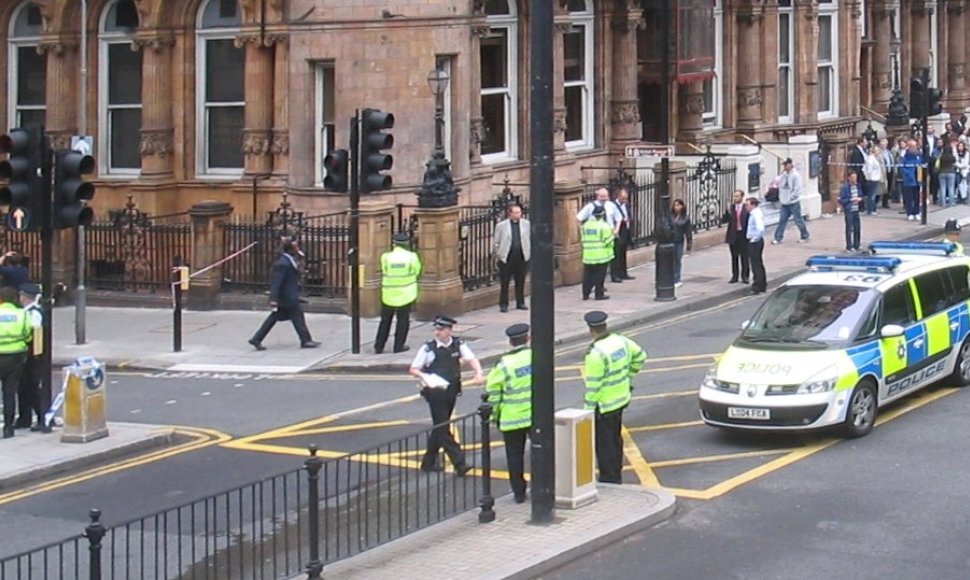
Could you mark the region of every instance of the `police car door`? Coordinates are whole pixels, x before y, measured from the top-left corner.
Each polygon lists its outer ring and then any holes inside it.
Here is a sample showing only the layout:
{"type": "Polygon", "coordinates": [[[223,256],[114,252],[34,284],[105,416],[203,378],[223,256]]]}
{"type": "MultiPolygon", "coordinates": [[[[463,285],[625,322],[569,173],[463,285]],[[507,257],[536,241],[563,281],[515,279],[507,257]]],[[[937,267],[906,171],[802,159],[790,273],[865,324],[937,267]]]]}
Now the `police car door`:
{"type": "Polygon", "coordinates": [[[921,318],[921,326],[925,334],[925,350],[922,354],[922,359],[916,363],[909,361],[908,368],[912,378],[912,389],[938,380],[944,376],[953,348],[951,341],[951,334],[949,308],[953,303],[945,270],[939,269],[916,276],[914,283],[918,298],[917,310],[921,318]]]}
{"type": "Polygon", "coordinates": [[[925,346],[925,338],[922,334],[917,323],[916,303],[914,297],[914,292],[910,280],[906,280],[886,290],[882,300],[882,314],[881,327],[888,325],[899,325],[905,330],[902,336],[880,338],[880,347],[882,358],[882,379],[879,389],[879,400],[882,401],[896,393],[903,385],[906,378],[909,374],[910,352],[914,354],[914,360],[919,348],[925,346]]]}

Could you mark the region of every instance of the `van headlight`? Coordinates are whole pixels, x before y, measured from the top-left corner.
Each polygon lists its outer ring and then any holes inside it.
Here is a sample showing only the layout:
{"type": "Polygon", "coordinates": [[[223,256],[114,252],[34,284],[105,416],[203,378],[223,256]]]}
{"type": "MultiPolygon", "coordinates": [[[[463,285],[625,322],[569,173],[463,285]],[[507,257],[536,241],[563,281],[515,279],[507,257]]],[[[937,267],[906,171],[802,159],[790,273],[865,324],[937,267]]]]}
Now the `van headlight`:
{"type": "Polygon", "coordinates": [[[716,377],[717,364],[708,369],[702,382],[702,388],[709,388],[717,390],[720,388],[720,384],[716,377]]]}
{"type": "Polygon", "coordinates": [[[814,394],[832,391],[834,389],[838,379],[837,369],[834,367],[829,367],[803,383],[797,389],[796,394],[814,394]]]}

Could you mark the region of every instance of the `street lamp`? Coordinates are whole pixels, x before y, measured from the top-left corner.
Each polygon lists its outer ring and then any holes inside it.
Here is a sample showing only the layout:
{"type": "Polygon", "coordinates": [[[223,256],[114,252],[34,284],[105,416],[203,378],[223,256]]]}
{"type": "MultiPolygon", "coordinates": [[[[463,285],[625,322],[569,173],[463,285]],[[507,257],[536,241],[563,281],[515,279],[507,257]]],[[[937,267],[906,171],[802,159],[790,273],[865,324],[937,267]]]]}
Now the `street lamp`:
{"type": "Polygon", "coordinates": [[[891,25],[893,25],[892,35],[890,44],[891,50],[893,70],[893,87],[887,115],[887,125],[894,126],[903,126],[907,124],[909,119],[909,111],[902,93],[899,66],[901,41],[895,30],[894,22],[891,18],[891,25]]]}
{"type": "Polygon", "coordinates": [[[457,205],[459,188],[455,186],[450,169],[450,162],[446,159],[443,142],[444,108],[443,98],[448,86],[450,79],[448,72],[442,68],[436,67],[427,75],[427,81],[430,89],[435,98],[435,141],[431,159],[427,162],[421,188],[417,193],[419,207],[445,207],[457,205]]]}

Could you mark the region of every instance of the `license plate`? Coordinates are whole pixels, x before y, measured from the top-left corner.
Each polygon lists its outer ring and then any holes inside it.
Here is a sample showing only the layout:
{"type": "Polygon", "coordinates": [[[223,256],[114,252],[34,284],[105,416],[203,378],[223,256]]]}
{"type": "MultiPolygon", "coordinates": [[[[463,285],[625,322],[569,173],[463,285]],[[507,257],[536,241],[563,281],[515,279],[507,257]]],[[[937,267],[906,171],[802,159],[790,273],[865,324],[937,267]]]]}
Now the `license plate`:
{"type": "Polygon", "coordinates": [[[770,420],[770,410],[763,408],[728,407],[727,412],[728,418],[737,419],[760,420],[770,420]]]}

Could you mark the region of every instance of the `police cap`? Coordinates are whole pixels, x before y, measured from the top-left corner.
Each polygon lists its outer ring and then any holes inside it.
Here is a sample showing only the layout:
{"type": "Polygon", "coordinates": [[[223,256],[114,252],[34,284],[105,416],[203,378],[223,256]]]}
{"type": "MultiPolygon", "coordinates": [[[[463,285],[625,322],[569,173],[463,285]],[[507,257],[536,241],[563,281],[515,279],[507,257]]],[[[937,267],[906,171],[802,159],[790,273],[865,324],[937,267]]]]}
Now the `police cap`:
{"type": "Polygon", "coordinates": [[[508,326],[505,331],[508,338],[513,339],[521,338],[527,336],[530,328],[528,324],[524,323],[519,323],[508,326]]]}
{"type": "Polygon", "coordinates": [[[454,326],[457,322],[456,320],[450,317],[444,315],[440,315],[435,318],[434,323],[435,328],[450,328],[454,326]]]}
{"type": "Polygon", "coordinates": [[[961,231],[961,226],[958,220],[951,218],[946,221],[944,228],[944,233],[957,233],[961,231]]]}
{"type": "Polygon", "coordinates": [[[605,326],[607,322],[608,316],[605,312],[599,311],[591,311],[584,315],[584,320],[588,326],[593,327],[605,326]]]}
{"type": "Polygon", "coordinates": [[[404,232],[400,232],[394,234],[392,238],[393,243],[398,244],[402,244],[402,245],[410,243],[410,238],[408,234],[404,232]]]}
{"type": "Polygon", "coordinates": [[[41,289],[37,284],[28,282],[23,284],[19,288],[19,292],[22,294],[32,296],[36,296],[41,294],[41,289]]]}
{"type": "Polygon", "coordinates": [[[605,215],[606,211],[604,206],[599,204],[595,204],[593,209],[592,211],[592,215],[595,216],[601,216],[605,215]]]}

